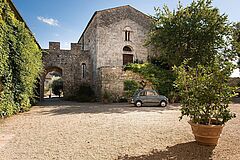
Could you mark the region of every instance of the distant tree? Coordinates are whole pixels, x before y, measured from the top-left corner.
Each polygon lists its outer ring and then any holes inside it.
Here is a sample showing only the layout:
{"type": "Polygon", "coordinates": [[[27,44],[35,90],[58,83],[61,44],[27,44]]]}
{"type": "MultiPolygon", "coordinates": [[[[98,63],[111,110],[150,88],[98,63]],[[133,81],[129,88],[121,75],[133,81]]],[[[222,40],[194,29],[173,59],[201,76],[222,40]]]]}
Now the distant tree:
{"type": "Polygon", "coordinates": [[[63,82],[62,78],[58,78],[60,79],[53,80],[52,85],[51,84],[53,94],[58,95],[60,97],[61,94],[63,90],[63,82]]]}
{"type": "Polygon", "coordinates": [[[240,69],[240,22],[239,22],[234,25],[234,29],[233,32],[234,30],[233,38],[234,42],[233,45],[236,50],[238,54],[238,66],[240,69]]]}
{"type": "Polygon", "coordinates": [[[150,45],[153,49],[154,53],[158,56],[161,61],[166,61],[171,68],[174,64],[178,66],[186,59],[190,59],[188,65],[195,66],[199,64],[203,65],[207,65],[212,63],[217,56],[225,60],[231,60],[234,58],[235,54],[234,50],[231,46],[232,40],[232,25],[228,21],[227,15],[223,14],[223,15],[220,14],[218,9],[212,6],[212,0],[197,0],[199,1],[194,1],[188,6],[184,7],[179,3],[177,10],[170,11],[170,9],[166,6],[163,7],[163,9],[155,8],[156,13],[153,17],[153,24],[149,34],[149,37],[147,41],[147,45],[150,45]]]}

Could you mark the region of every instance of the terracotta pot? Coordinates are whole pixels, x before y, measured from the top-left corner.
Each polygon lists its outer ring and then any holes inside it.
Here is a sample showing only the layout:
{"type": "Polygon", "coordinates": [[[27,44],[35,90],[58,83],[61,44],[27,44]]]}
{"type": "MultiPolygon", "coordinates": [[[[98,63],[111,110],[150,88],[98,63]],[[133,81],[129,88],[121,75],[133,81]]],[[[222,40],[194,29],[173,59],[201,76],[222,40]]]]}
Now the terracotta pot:
{"type": "Polygon", "coordinates": [[[187,122],[191,125],[192,131],[195,137],[195,140],[199,143],[205,145],[217,145],[219,137],[222,132],[222,128],[223,130],[224,125],[204,125],[192,123],[193,122],[189,121],[187,122]]]}

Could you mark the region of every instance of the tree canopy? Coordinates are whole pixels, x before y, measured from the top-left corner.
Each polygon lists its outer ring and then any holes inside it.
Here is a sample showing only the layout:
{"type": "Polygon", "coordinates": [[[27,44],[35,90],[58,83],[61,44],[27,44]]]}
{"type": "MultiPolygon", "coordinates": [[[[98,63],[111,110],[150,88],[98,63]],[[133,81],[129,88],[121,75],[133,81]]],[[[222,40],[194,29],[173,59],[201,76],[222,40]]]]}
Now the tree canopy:
{"type": "Polygon", "coordinates": [[[185,59],[189,59],[189,65],[195,66],[199,64],[206,65],[212,63],[217,56],[225,60],[232,60],[234,57],[235,51],[232,47],[232,25],[229,23],[227,15],[221,14],[218,9],[212,6],[212,0],[199,0],[197,1],[193,1],[189,6],[183,7],[180,2],[177,9],[172,11],[166,6],[163,7],[163,9],[155,8],[156,13],[153,17],[153,22],[147,43],[147,45],[152,46],[154,54],[158,56],[161,61],[165,61],[171,66],[177,65],[178,67],[185,59]]]}
{"type": "Polygon", "coordinates": [[[238,56],[238,67],[240,67],[240,22],[239,22],[235,24],[234,23],[234,27],[233,40],[234,40],[233,45],[237,52],[238,56]]]}

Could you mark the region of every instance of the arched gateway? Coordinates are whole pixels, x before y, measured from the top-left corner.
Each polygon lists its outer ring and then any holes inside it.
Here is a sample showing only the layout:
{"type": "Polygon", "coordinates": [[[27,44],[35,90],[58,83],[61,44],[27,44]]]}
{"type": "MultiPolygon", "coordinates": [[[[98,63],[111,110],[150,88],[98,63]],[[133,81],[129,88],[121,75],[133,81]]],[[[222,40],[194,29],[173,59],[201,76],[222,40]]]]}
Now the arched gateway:
{"type": "Polygon", "coordinates": [[[71,50],[61,50],[60,47],[60,43],[58,42],[50,42],[49,45],[49,49],[45,49],[43,52],[43,59],[44,71],[42,74],[40,84],[40,99],[42,100],[44,97],[44,82],[47,74],[50,72],[54,71],[60,73],[63,80],[63,86],[64,96],[65,98],[73,96],[75,92],[82,83],[89,83],[90,85],[91,79],[91,72],[88,72],[91,67],[89,53],[86,51],[82,51],[79,44],[76,44],[72,43],[71,46],[71,50]],[[86,65],[85,66],[84,71],[82,68],[82,64],[86,65]],[[84,77],[82,76],[84,73],[84,77]]]}

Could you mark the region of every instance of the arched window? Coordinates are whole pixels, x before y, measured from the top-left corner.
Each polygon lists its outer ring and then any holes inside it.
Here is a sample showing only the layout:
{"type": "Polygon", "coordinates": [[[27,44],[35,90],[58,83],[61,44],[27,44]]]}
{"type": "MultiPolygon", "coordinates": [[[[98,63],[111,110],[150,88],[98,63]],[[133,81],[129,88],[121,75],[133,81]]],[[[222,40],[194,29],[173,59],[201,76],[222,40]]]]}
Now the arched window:
{"type": "Polygon", "coordinates": [[[130,41],[130,31],[127,31],[126,29],[125,34],[125,41],[130,41]]]}
{"type": "Polygon", "coordinates": [[[125,41],[130,41],[130,37],[131,31],[132,31],[130,27],[129,28],[128,26],[124,28],[125,36],[125,41]]]}
{"type": "Polygon", "coordinates": [[[128,46],[124,46],[123,51],[131,52],[133,50],[128,46]]]}
{"type": "Polygon", "coordinates": [[[82,78],[86,78],[86,64],[84,63],[82,63],[82,78]]]}

